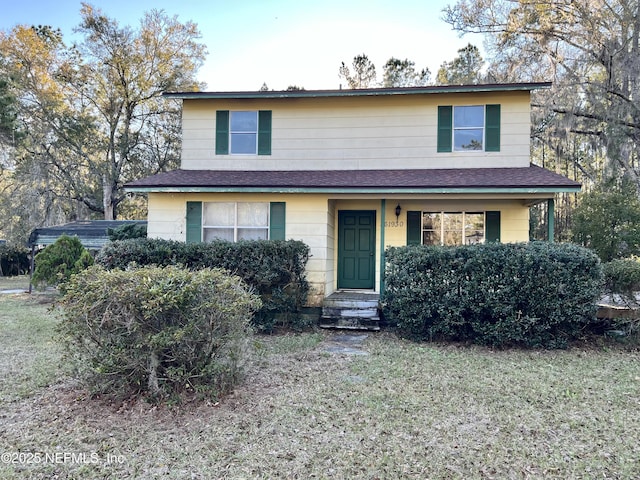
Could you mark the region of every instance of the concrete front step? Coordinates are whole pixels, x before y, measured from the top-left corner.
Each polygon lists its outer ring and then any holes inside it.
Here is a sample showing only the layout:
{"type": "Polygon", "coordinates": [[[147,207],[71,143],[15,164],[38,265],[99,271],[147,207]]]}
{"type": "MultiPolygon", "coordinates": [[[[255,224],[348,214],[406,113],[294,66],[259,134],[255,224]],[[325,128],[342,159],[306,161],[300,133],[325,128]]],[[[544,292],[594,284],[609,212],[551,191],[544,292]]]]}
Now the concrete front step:
{"type": "Polygon", "coordinates": [[[341,317],[364,318],[370,318],[377,317],[378,313],[377,311],[377,307],[369,308],[348,308],[332,307],[328,308],[326,307],[322,309],[322,315],[329,317],[341,317]]]}
{"type": "Polygon", "coordinates": [[[365,319],[360,317],[326,317],[321,317],[319,326],[322,328],[347,329],[354,330],[361,330],[376,331],[380,330],[379,321],[378,317],[365,319]]]}
{"type": "Polygon", "coordinates": [[[323,302],[323,308],[349,308],[360,309],[377,308],[379,299],[377,295],[375,298],[352,298],[348,296],[342,297],[337,297],[329,296],[323,302]]]}
{"type": "Polygon", "coordinates": [[[332,294],[324,300],[320,322],[322,328],[352,329],[363,330],[379,330],[378,302],[379,296],[376,294],[367,292],[339,291],[332,294]]]}

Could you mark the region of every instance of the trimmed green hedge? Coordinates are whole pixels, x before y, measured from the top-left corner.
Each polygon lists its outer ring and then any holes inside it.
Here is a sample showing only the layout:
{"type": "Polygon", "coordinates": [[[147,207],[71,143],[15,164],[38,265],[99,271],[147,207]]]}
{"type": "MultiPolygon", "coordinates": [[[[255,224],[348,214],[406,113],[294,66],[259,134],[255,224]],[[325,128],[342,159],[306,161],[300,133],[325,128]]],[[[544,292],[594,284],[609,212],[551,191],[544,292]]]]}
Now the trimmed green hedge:
{"type": "Polygon", "coordinates": [[[598,257],[587,249],[573,245],[542,242],[523,244],[502,244],[494,243],[460,247],[442,247],[420,246],[389,248],[387,254],[386,288],[382,298],[383,312],[387,320],[396,326],[401,334],[417,339],[440,339],[464,341],[496,346],[563,347],[572,339],[576,339],[591,322],[595,321],[596,305],[602,290],[602,268],[598,257]]]}
{"type": "Polygon", "coordinates": [[[192,270],[198,270],[204,268],[223,268],[240,277],[260,295],[263,305],[254,317],[254,326],[261,331],[271,331],[276,324],[276,314],[284,327],[297,328],[304,327],[299,312],[306,302],[309,286],[306,277],[305,269],[309,256],[309,247],[302,242],[291,240],[286,241],[272,240],[242,241],[238,242],[218,241],[189,244],[182,242],[157,239],[138,238],[134,239],[110,242],[97,255],[95,262],[109,269],[126,269],[130,264],[163,266],[170,265],[183,265],[192,270]]]}
{"type": "Polygon", "coordinates": [[[116,228],[111,228],[107,229],[107,233],[110,241],[123,240],[137,238],[147,238],[147,228],[146,224],[126,224],[116,228]]]}

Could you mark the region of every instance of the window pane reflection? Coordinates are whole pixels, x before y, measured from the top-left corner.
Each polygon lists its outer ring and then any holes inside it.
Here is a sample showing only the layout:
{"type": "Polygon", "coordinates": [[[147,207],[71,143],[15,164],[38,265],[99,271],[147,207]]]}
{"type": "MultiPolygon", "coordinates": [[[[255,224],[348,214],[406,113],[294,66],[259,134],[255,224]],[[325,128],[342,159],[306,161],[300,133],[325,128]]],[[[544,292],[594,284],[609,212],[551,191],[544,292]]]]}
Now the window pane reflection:
{"type": "Polygon", "coordinates": [[[445,245],[449,246],[460,245],[467,245],[484,242],[484,212],[423,212],[422,217],[422,243],[425,245],[445,245]]]}
{"type": "Polygon", "coordinates": [[[456,106],[454,110],[454,128],[484,127],[484,107],[479,105],[477,106],[456,106]]]}

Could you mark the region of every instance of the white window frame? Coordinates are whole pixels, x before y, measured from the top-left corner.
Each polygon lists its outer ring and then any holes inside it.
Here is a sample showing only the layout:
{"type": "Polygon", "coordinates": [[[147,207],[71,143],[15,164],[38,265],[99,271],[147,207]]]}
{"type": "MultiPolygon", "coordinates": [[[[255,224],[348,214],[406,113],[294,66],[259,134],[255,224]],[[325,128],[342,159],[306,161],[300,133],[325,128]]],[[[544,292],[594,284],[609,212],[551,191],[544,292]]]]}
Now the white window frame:
{"type": "Polygon", "coordinates": [[[237,242],[239,239],[238,230],[259,230],[267,232],[264,238],[268,240],[270,235],[270,202],[203,202],[203,206],[202,239],[207,238],[205,232],[208,229],[228,229],[226,230],[233,229],[233,242],[237,242]],[[240,225],[238,222],[238,206],[241,204],[250,204],[266,206],[266,226],[262,225],[258,226],[254,225],[240,225]],[[233,225],[211,225],[205,224],[205,220],[207,217],[204,210],[210,205],[215,205],[217,204],[223,204],[227,205],[231,204],[234,206],[233,217],[233,225]]]}
{"type": "Polygon", "coordinates": [[[452,133],[453,136],[452,141],[452,151],[459,152],[484,152],[486,145],[485,133],[486,125],[486,105],[460,105],[458,106],[453,106],[452,133]],[[479,108],[482,112],[482,124],[479,126],[474,125],[470,126],[464,126],[456,127],[456,113],[465,108],[479,108]],[[482,148],[476,149],[466,148],[457,148],[456,135],[458,132],[469,131],[471,130],[480,130],[480,137],[482,148]]]}
{"type": "Polygon", "coordinates": [[[439,245],[444,245],[445,233],[445,222],[443,221],[444,215],[462,215],[461,230],[460,230],[462,241],[461,245],[469,245],[475,243],[485,243],[486,239],[486,211],[425,211],[427,210],[421,212],[421,236],[420,238],[421,244],[424,244],[424,233],[428,231],[431,232],[438,232],[434,229],[425,229],[424,220],[425,214],[436,214],[440,215],[440,223],[439,234],[440,238],[439,245]],[[465,242],[467,238],[465,235],[465,227],[467,222],[466,215],[478,215],[483,214],[483,224],[482,229],[483,233],[481,241],[470,243],[465,242]]]}
{"type": "Polygon", "coordinates": [[[238,110],[229,112],[229,155],[257,155],[258,151],[259,118],[258,110],[238,110]],[[233,120],[233,115],[238,113],[246,114],[250,113],[255,114],[255,130],[232,130],[233,120]],[[234,140],[233,142],[234,135],[246,135],[249,134],[254,135],[255,141],[255,147],[253,152],[234,152],[233,150],[234,140]]]}

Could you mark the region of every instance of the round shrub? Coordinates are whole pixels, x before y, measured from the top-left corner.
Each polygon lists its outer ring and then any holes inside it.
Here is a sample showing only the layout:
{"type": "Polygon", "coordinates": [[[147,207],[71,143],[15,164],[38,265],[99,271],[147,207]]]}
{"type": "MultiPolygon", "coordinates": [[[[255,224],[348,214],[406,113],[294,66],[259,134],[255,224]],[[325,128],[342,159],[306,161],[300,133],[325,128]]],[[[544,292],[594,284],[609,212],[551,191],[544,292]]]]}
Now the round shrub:
{"type": "Polygon", "coordinates": [[[108,270],[94,266],[72,277],[60,302],[62,321],[59,327],[66,353],[80,377],[95,391],[114,394],[119,397],[141,394],[150,399],[167,399],[196,391],[216,398],[232,389],[241,377],[251,316],[261,305],[260,299],[249,291],[241,279],[218,269],[205,269],[195,272],[177,266],[136,268],[128,270],[108,270]]]}
{"type": "Polygon", "coordinates": [[[603,264],[603,269],[605,281],[605,288],[608,293],[622,295],[626,297],[635,299],[635,293],[640,291],[640,262],[636,259],[618,259],[603,264]]]}
{"type": "MultiPolygon", "coordinates": [[[[636,257],[627,259],[617,259],[603,264],[605,291],[610,297],[609,301],[614,304],[619,303],[631,309],[638,309],[640,287],[640,260],[636,257]]],[[[612,318],[604,319],[602,325],[604,331],[617,337],[626,336],[625,342],[640,344],[640,320],[635,313],[612,318]]]]}
{"type": "Polygon", "coordinates": [[[35,269],[32,280],[35,286],[44,285],[57,285],[67,282],[72,274],[78,273],[94,263],[93,257],[83,246],[78,238],[62,235],[53,244],[48,246],[35,256],[35,269]]]}

